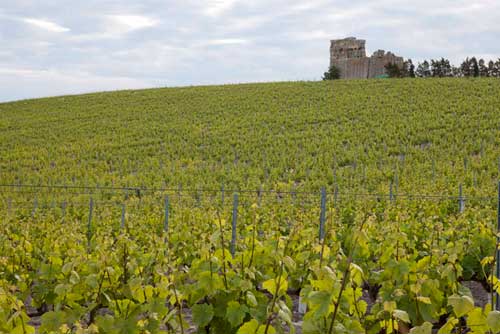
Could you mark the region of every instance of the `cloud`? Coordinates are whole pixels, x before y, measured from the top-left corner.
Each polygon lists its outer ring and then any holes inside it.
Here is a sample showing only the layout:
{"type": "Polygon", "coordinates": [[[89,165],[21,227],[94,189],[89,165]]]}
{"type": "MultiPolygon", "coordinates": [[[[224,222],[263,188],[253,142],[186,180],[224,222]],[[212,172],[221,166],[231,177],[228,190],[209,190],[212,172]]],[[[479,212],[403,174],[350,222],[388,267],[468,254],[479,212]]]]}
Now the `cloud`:
{"type": "Polygon", "coordinates": [[[199,46],[213,46],[232,45],[240,45],[249,43],[249,41],[245,39],[231,38],[227,38],[225,39],[215,39],[209,40],[203,43],[199,44],[199,46]]]}
{"type": "Polygon", "coordinates": [[[25,68],[8,68],[0,66],[0,89],[4,95],[6,93],[13,99],[19,99],[35,97],[52,96],[56,96],[71,93],[76,94],[94,92],[104,90],[111,90],[137,88],[135,89],[150,87],[152,83],[133,78],[116,76],[102,76],[77,70],[71,71],[63,71],[51,69],[46,70],[25,68]],[[10,84],[10,82],[17,82],[25,88],[20,90],[10,84]],[[67,87],[71,87],[70,92],[67,87]]]}
{"type": "Polygon", "coordinates": [[[112,29],[116,29],[122,33],[126,33],[131,31],[143,29],[153,27],[159,24],[158,20],[146,16],[138,15],[108,15],[107,18],[111,21],[113,26],[112,29]]]}
{"type": "Polygon", "coordinates": [[[54,22],[52,22],[47,20],[32,18],[23,18],[22,21],[29,24],[48,31],[53,32],[59,33],[66,32],[70,31],[70,29],[62,26],[54,22]]]}
{"type": "Polygon", "coordinates": [[[4,1],[0,9],[0,102],[21,97],[52,95],[90,91],[163,85],[188,85],[283,80],[318,79],[328,66],[330,40],[350,36],[366,39],[368,54],[378,49],[389,50],[418,62],[424,59],[446,57],[457,65],[464,57],[474,55],[497,59],[500,54],[498,14],[500,10],[500,2],[496,0],[422,0],[418,2],[407,0],[253,0],[249,1],[235,0],[146,0],[138,2],[130,0],[115,0],[111,1],[91,0],[72,2],[61,0],[37,1],[4,1]]]}
{"type": "Polygon", "coordinates": [[[237,0],[206,0],[205,5],[203,9],[203,13],[208,16],[215,17],[217,17],[223,14],[234,6],[237,2],[237,0]]]}

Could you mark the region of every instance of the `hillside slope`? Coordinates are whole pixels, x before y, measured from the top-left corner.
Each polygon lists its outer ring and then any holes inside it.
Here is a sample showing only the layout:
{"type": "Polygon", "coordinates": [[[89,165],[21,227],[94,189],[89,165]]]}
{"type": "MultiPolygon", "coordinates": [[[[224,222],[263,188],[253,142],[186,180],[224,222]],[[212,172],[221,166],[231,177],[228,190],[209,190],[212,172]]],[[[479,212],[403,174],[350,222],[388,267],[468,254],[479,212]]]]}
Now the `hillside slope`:
{"type": "Polygon", "coordinates": [[[499,176],[500,138],[500,85],[497,80],[443,79],[423,80],[388,80],[278,83],[142,90],[59,97],[0,104],[0,167],[2,183],[130,186],[202,188],[219,189],[222,183],[228,188],[317,190],[322,186],[387,192],[391,180],[398,183],[399,192],[427,193],[456,192],[459,183],[463,183],[469,193],[495,194],[495,181],[499,176]]]}

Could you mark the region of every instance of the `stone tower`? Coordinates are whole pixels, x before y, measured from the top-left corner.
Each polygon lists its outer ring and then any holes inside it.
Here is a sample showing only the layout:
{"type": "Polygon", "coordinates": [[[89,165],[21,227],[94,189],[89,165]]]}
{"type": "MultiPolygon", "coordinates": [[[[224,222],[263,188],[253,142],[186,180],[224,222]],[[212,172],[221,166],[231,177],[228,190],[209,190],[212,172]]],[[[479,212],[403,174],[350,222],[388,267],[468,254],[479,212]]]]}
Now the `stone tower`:
{"type": "Polygon", "coordinates": [[[339,68],[342,79],[350,79],[373,78],[385,74],[385,66],[389,63],[393,63],[402,68],[404,64],[403,58],[397,56],[390,52],[385,53],[385,50],[378,50],[370,57],[366,56],[366,40],[359,40],[354,37],[350,37],[344,39],[332,40],[330,47],[330,64],[339,68]]]}

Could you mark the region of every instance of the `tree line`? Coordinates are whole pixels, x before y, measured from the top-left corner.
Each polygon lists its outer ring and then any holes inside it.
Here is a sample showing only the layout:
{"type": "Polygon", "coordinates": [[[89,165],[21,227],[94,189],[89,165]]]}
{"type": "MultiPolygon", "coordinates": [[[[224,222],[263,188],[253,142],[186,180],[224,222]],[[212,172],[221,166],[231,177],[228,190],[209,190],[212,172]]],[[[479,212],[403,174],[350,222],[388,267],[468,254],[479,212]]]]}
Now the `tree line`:
{"type": "MultiPolygon", "coordinates": [[[[417,66],[414,65],[411,59],[405,61],[402,68],[396,64],[390,63],[385,66],[386,74],[391,78],[403,78],[408,77],[412,78],[445,77],[489,77],[500,78],[500,58],[496,61],[491,60],[487,62],[483,59],[478,59],[475,57],[468,57],[458,66],[452,65],[450,61],[444,58],[438,59],[424,60],[423,62],[419,62],[417,66]]],[[[331,66],[328,71],[324,73],[322,80],[334,80],[340,78],[340,70],[334,66],[331,66]]]]}

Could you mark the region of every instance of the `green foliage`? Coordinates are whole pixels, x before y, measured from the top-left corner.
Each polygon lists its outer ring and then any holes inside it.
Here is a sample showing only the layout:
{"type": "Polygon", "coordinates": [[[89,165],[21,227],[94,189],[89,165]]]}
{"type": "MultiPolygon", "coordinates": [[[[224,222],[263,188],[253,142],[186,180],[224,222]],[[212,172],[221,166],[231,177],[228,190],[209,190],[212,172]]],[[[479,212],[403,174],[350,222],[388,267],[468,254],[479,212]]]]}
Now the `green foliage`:
{"type": "Polygon", "coordinates": [[[500,332],[498,311],[476,307],[463,279],[474,279],[499,290],[498,280],[491,276],[496,245],[493,203],[476,199],[494,196],[498,167],[498,109],[500,87],[492,80],[433,80],[339,81],[333,89],[329,83],[292,83],[168,89],[100,94],[0,104],[0,138],[5,154],[0,155],[1,182],[113,186],[142,185],[152,188],[169,188],[175,191],[109,192],[92,194],[95,204],[88,245],[88,194],[73,189],[74,195],[64,191],[39,193],[37,211],[33,214],[33,193],[0,193],[0,333],[34,333],[26,308],[41,314],[39,333],[189,333],[293,333],[295,328],[293,293],[299,293],[307,308],[302,324],[303,333],[431,333],[456,333],[466,325],[473,333],[500,332]],[[235,256],[230,254],[231,208],[228,199],[223,204],[219,193],[176,191],[179,186],[190,191],[219,189],[222,182],[227,189],[275,189],[281,193],[266,193],[260,198],[245,192],[239,207],[235,256]],[[463,183],[467,201],[465,213],[459,213],[456,198],[440,201],[408,200],[405,194],[456,194],[458,183],[463,183]],[[328,195],[324,241],[318,241],[319,187],[327,185],[328,195]],[[164,232],[164,194],[171,196],[169,231],[164,232]],[[396,200],[390,203],[384,199],[392,180],[396,200]],[[380,197],[341,196],[346,193],[379,193],[380,197]],[[120,229],[122,203],[126,203],[125,225],[120,229]],[[332,195],[336,185],[341,189],[336,203],[332,195]],[[374,294],[369,308],[365,295],[374,294]],[[68,200],[65,213],[58,205],[68,200]],[[8,210],[9,198],[15,204],[8,210]]]}
{"type": "Polygon", "coordinates": [[[323,81],[330,80],[336,80],[341,78],[341,72],[339,68],[334,65],[331,65],[328,70],[328,71],[324,73],[322,79],[323,81]]]}

